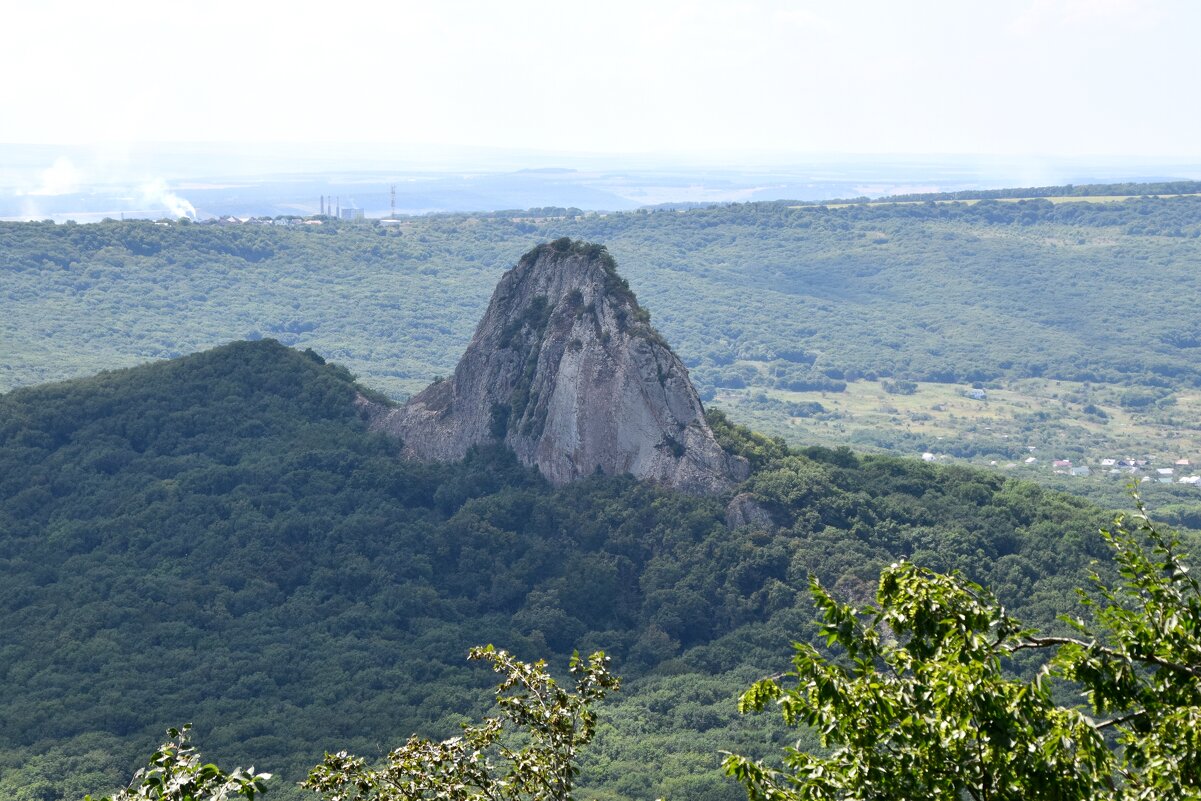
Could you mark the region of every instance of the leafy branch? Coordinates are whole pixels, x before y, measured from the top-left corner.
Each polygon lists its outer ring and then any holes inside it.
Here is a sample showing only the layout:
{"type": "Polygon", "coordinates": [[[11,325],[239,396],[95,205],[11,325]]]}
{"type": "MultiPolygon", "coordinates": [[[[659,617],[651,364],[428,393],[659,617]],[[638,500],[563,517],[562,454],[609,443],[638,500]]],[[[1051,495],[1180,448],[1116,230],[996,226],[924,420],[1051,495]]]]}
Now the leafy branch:
{"type": "Polygon", "coordinates": [[[787,724],[813,727],[830,754],[821,757],[788,749],[781,771],[738,755],[726,755],[724,770],[742,783],[753,801],[944,798],[988,801],[1042,799],[1098,799],[1152,801],[1201,798],[1201,590],[1185,562],[1178,536],[1153,526],[1136,494],[1137,515],[1117,518],[1112,529],[1101,532],[1112,551],[1122,581],[1115,587],[1092,575],[1097,600],[1083,593],[1093,621],[1071,620],[1081,637],[1040,636],[1024,630],[986,590],[960,577],[937,574],[900,561],[881,574],[876,605],[860,609],[838,602],[814,579],[810,586],[827,646],[840,646],[844,658],[832,660],[807,644],[795,644],[791,673],[757,682],[740,698],[740,711],[762,710],[774,702],[787,724]],[[1053,701],[1048,678],[1067,679],[1081,688],[1095,714],[1110,716],[1098,721],[1053,701]],[[1033,679],[1023,679],[1006,672],[1006,658],[1024,649],[1054,649],[1053,658],[1033,679]],[[1111,746],[1102,734],[1110,729],[1118,733],[1111,746]]]}
{"type": "Polygon", "coordinates": [[[214,764],[201,762],[199,753],[189,742],[190,723],[178,728],[171,728],[166,731],[171,739],[160,746],[150,759],[148,766],[137,771],[128,786],[113,795],[94,800],[90,794],[83,801],[136,801],[147,799],[158,801],[226,801],[231,798],[240,797],[251,800],[266,792],[265,784],[272,776],[268,773],[255,773],[253,767],[247,769],[237,768],[227,774],[214,764]]]}
{"type": "Polygon", "coordinates": [[[594,737],[596,718],[591,708],[621,683],[608,669],[608,657],[598,651],[585,660],[573,654],[568,670],[576,679],[574,693],[563,689],[546,670],[546,662],[525,663],[490,645],[471,649],[469,659],[487,662],[505,677],[496,690],[496,703],[502,713],[476,724],[464,724],[462,736],[436,742],[414,736],[389,754],[385,765],[371,769],[364,759],[342,752],[327,755],[302,785],[321,794],[326,801],[418,801],[437,799],[441,801],[566,801],[571,798],[574,781],[578,773],[577,752],[594,737]],[[521,748],[508,744],[507,734],[522,732],[521,748]]]}

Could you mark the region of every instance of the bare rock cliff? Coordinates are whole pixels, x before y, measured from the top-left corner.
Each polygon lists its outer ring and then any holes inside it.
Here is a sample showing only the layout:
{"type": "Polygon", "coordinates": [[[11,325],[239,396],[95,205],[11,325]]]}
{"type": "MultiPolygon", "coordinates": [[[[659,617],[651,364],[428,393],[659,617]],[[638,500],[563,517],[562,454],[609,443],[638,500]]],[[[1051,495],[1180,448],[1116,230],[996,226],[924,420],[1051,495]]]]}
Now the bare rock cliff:
{"type": "Polygon", "coordinates": [[[604,247],[564,239],[533,249],[502,277],[472,340],[451,377],[431,385],[395,410],[366,404],[371,426],[402,438],[405,456],[426,460],[457,460],[475,445],[499,440],[510,446],[524,464],[536,466],[549,481],[559,485],[593,473],[629,474],[694,494],[716,493],[728,489],[748,474],[746,461],[725,453],[715,441],[685,367],[655,331],[604,247]]]}

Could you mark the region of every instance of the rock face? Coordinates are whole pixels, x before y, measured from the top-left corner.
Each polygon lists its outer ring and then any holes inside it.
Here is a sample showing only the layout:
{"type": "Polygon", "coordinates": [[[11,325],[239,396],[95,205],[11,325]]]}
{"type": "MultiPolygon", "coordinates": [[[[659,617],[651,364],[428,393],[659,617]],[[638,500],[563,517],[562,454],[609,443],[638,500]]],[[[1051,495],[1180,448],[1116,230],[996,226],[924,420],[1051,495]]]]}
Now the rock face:
{"type": "Polygon", "coordinates": [[[742,492],[732,498],[726,508],[726,524],[728,528],[733,529],[746,526],[759,529],[769,530],[775,527],[771,514],[756,501],[751,493],[742,492]]]}
{"type": "Polygon", "coordinates": [[[656,332],[603,247],[563,239],[534,249],[502,277],[470,344],[450,378],[431,385],[397,409],[367,406],[372,427],[402,438],[404,455],[425,460],[458,460],[476,444],[503,440],[524,464],[536,466],[549,481],[560,485],[594,473],[629,474],[694,494],[723,492],[748,475],[747,462],[724,452],[715,441],[685,367],[656,332]]]}

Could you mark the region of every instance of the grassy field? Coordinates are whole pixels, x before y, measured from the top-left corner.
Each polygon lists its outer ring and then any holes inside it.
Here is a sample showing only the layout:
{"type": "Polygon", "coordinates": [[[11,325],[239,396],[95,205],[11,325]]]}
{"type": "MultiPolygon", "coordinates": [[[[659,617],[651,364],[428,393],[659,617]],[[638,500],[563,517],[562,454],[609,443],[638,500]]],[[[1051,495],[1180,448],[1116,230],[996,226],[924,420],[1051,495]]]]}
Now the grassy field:
{"type": "Polygon", "coordinates": [[[983,400],[967,396],[973,388],[965,385],[913,382],[908,395],[889,392],[883,382],[858,381],[849,383],[845,392],[793,392],[772,389],[720,390],[712,405],[730,410],[736,418],[796,444],[849,445],[858,449],[880,450],[946,462],[969,463],[1056,486],[1112,505],[1126,505],[1127,485],[1134,480],[1153,504],[1197,504],[1201,509],[1201,487],[1180,483],[1180,478],[1201,473],[1201,391],[1134,390],[1107,385],[1039,379],[1024,379],[983,387],[983,400]],[[1144,460],[1147,464],[1131,471],[1102,461],[1144,460]],[[1070,467],[1054,463],[1069,460],[1073,468],[1089,467],[1089,476],[1070,475],[1070,467]],[[1157,471],[1171,468],[1171,477],[1157,471]],[[1185,458],[1190,465],[1176,465],[1185,458]]]}

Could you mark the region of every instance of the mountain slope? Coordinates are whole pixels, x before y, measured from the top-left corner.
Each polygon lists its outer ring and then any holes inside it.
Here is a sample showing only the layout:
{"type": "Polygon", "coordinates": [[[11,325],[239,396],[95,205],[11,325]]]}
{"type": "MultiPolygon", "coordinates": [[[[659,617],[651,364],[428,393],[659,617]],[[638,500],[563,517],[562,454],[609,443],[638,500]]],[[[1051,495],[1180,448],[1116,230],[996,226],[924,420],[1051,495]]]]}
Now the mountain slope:
{"type": "Polygon", "coordinates": [[[128,776],[166,726],[192,720],[205,754],[223,764],[250,763],[281,775],[277,798],[299,797],[291,784],[328,749],[377,754],[414,732],[447,737],[461,716],[484,711],[492,677],[463,663],[468,646],[488,641],[558,665],[571,649],[606,648],[628,683],[610,707],[584,778],[608,799],[676,794],[735,799],[741,792],[718,775],[716,749],[769,753],[781,733],[757,720],[738,721],[733,698],[751,678],[781,668],[791,639],[817,641],[803,584],[811,571],[843,595],[862,597],[880,566],[905,554],[936,569],[958,568],[993,587],[1030,623],[1045,626],[1067,608],[1098,543],[1090,532],[1105,516],[1079,502],[983,473],[820,449],[792,453],[713,417],[718,439],[756,465],[742,489],[774,516],[776,527],[728,530],[722,498],[688,496],[624,477],[591,477],[556,489],[497,445],[475,449],[462,462],[428,463],[400,459],[394,439],[368,433],[354,402],[363,391],[345,371],[269,341],[238,343],[178,360],[0,395],[0,798],[75,798],[128,776]]]}

